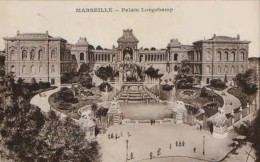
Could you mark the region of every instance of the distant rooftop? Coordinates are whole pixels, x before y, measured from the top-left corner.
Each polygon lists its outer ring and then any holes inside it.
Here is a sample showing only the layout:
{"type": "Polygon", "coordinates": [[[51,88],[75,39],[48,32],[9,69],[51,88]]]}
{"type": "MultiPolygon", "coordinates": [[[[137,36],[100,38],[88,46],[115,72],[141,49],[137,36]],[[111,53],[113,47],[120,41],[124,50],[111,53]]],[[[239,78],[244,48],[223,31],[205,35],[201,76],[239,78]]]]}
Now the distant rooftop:
{"type": "Polygon", "coordinates": [[[21,33],[21,35],[19,30],[18,29],[17,34],[15,37],[5,37],[2,39],[7,40],[44,40],[48,39],[53,40],[59,40],[64,42],[68,42],[66,40],[60,37],[53,37],[48,34],[48,31],[45,32],[47,33],[21,33]]]}
{"type": "Polygon", "coordinates": [[[250,41],[242,40],[240,40],[240,36],[238,33],[236,37],[221,36],[217,36],[215,33],[211,39],[201,40],[195,42],[192,44],[202,42],[233,42],[246,43],[250,43],[250,41]]]}

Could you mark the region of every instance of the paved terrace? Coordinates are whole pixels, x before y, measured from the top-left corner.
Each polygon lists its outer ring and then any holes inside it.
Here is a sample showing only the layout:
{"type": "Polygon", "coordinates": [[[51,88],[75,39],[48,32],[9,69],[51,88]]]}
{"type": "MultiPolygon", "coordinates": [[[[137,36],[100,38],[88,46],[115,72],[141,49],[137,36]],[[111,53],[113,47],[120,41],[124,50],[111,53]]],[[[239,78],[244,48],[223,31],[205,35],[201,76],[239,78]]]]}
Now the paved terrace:
{"type": "Polygon", "coordinates": [[[113,126],[109,128],[106,134],[99,134],[97,137],[98,142],[100,143],[103,155],[103,162],[121,162],[126,160],[126,139],[130,140],[129,141],[128,148],[128,152],[129,158],[132,151],[135,157],[133,160],[129,160],[129,162],[141,161],[150,158],[149,154],[153,151],[153,156],[157,157],[157,152],[158,148],[161,148],[161,153],[160,157],[165,156],[188,156],[192,158],[205,159],[209,161],[219,160],[226,156],[226,155],[230,150],[228,147],[235,135],[234,133],[230,132],[227,138],[223,139],[219,139],[213,138],[209,131],[195,129],[193,127],[183,124],[178,125],[176,124],[147,125],[146,125],[129,125],[123,125],[113,126]],[[123,135],[124,136],[117,139],[108,139],[108,133],[112,133],[121,136],[121,130],[123,135]],[[185,147],[176,147],[175,142],[177,141],[185,141],[185,147]],[[205,136],[205,155],[202,155],[203,145],[203,136],[205,136]],[[196,153],[192,152],[194,147],[196,147],[196,153]],[[128,131],[131,135],[130,137],[126,136],[128,131]],[[172,146],[171,150],[169,147],[170,143],[172,146]]]}

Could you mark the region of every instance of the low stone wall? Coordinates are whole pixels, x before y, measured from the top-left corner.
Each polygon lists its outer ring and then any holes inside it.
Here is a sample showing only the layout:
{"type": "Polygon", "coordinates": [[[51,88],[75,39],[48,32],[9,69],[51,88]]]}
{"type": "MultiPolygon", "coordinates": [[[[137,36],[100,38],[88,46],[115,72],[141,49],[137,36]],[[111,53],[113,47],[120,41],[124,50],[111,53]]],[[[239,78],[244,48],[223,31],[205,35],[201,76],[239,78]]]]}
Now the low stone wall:
{"type": "MultiPolygon", "coordinates": [[[[122,122],[122,124],[125,124],[123,125],[128,124],[151,124],[151,120],[135,120],[127,119],[123,119],[122,122]]],[[[155,124],[170,124],[175,123],[175,120],[174,119],[166,118],[165,119],[159,120],[155,120],[155,124]]]]}

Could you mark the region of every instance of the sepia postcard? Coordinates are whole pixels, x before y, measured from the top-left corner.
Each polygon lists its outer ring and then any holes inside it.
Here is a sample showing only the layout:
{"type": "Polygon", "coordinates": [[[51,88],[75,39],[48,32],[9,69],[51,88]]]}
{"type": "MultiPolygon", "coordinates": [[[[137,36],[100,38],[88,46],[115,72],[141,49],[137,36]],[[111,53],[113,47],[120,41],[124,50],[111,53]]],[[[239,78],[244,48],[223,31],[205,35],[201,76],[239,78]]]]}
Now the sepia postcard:
{"type": "Polygon", "coordinates": [[[260,103],[259,99],[260,59],[260,2],[256,0],[225,0],[147,1],[12,1],[0,1],[0,162],[160,162],[260,162],[260,103]]]}

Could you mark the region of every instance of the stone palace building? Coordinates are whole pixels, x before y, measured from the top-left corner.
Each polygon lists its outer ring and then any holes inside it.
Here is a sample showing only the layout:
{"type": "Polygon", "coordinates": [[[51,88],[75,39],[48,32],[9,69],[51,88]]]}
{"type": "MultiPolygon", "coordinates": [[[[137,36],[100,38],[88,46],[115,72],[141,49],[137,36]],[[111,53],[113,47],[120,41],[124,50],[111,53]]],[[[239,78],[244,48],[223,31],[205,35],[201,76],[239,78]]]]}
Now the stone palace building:
{"type": "Polygon", "coordinates": [[[248,69],[248,50],[250,41],[240,40],[240,36],[235,37],[219,36],[214,35],[211,39],[201,40],[194,42],[193,45],[183,45],[176,39],[171,39],[165,49],[144,49],[138,47],[139,40],[135,36],[131,29],[123,30],[123,35],[117,40],[118,46],[111,49],[93,48],[88,42],[86,38],[80,38],[76,44],[70,44],[63,38],[50,36],[48,32],[44,33],[38,33],[20,34],[18,30],[16,37],[5,37],[5,60],[6,72],[14,72],[17,78],[20,77],[28,81],[34,77],[37,81],[46,81],[57,85],[61,84],[61,74],[78,70],[81,64],[86,63],[94,70],[102,66],[111,66],[117,71],[122,63],[131,63],[140,67],[144,70],[150,67],[158,68],[163,75],[163,79],[172,79],[177,74],[178,66],[180,66],[182,61],[189,61],[192,70],[190,75],[194,76],[202,83],[209,84],[210,80],[219,78],[223,80],[226,74],[228,81],[232,81],[236,74],[244,71],[248,69]]]}

